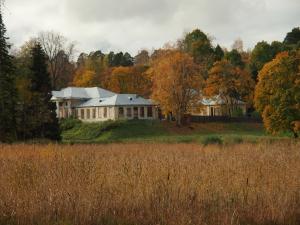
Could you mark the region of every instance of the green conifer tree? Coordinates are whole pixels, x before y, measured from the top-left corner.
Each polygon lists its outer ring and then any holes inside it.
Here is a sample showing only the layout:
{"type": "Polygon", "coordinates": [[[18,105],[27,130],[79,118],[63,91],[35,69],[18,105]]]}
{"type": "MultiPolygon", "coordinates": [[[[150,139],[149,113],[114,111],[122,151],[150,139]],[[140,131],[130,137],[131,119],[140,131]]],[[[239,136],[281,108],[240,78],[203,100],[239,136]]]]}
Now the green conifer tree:
{"type": "Polygon", "coordinates": [[[46,56],[44,51],[38,42],[33,48],[31,52],[31,61],[32,63],[30,68],[31,72],[31,91],[33,96],[32,100],[32,104],[34,111],[35,117],[36,123],[35,121],[36,126],[34,134],[35,138],[45,138],[53,140],[60,140],[60,131],[58,121],[55,110],[55,103],[50,101],[51,97],[51,85],[50,76],[47,70],[47,65],[46,56]]]}
{"type": "Polygon", "coordinates": [[[14,72],[12,61],[12,57],[9,54],[9,50],[10,46],[7,44],[6,29],[2,19],[1,4],[0,7],[0,142],[8,142],[13,141],[16,137],[16,117],[15,119],[16,111],[16,94],[14,72]]]}

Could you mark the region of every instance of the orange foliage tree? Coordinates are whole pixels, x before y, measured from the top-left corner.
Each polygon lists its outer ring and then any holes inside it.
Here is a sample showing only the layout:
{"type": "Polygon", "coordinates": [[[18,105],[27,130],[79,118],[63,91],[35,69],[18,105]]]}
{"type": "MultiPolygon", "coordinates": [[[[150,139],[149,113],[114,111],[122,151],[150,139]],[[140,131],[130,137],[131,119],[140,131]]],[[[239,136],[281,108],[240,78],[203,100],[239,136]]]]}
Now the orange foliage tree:
{"type": "Polygon", "coordinates": [[[258,76],[258,83],[255,90],[255,107],[262,115],[266,129],[273,134],[284,131],[288,131],[293,133],[294,137],[298,137],[300,114],[300,51],[291,53],[285,52],[280,53],[270,62],[264,65],[258,76]]]}
{"type": "Polygon", "coordinates": [[[73,85],[77,87],[90,87],[97,86],[98,82],[95,71],[82,69],[80,69],[75,72],[75,75],[73,79],[73,85]]]}
{"type": "Polygon", "coordinates": [[[147,68],[148,67],[142,66],[137,66],[127,67],[119,66],[121,67],[116,67],[112,69],[111,74],[108,74],[105,83],[105,87],[115,92],[120,93],[136,93],[143,96],[147,97],[150,95],[151,85],[151,81],[146,72],[147,68]]]}
{"type": "Polygon", "coordinates": [[[108,67],[108,63],[106,58],[104,54],[99,51],[95,51],[97,52],[92,52],[88,55],[84,54],[81,54],[78,60],[77,64],[77,68],[74,74],[73,79],[73,83],[71,83],[75,86],[85,87],[98,86],[102,86],[103,84],[104,75],[108,67]]]}
{"type": "Polygon", "coordinates": [[[189,110],[193,103],[199,99],[200,94],[203,82],[203,79],[199,71],[199,67],[194,62],[192,57],[185,53],[175,50],[166,50],[164,53],[159,55],[152,63],[151,71],[153,86],[151,97],[160,104],[160,106],[164,113],[168,113],[171,112],[175,117],[178,125],[180,126],[183,115],[189,110]]]}
{"type": "Polygon", "coordinates": [[[233,66],[230,62],[226,60],[216,62],[209,72],[209,76],[206,82],[206,86],[204,89],[204,94],[210,97],[219,96],[224,102],[226,106],[227,110],[227,114],[231,116],[235,109],[239,101],[244,101],[251,104],[253,97],[253,92],[255,83],[252,79],[250,73],[238,67],[233,66]]]}

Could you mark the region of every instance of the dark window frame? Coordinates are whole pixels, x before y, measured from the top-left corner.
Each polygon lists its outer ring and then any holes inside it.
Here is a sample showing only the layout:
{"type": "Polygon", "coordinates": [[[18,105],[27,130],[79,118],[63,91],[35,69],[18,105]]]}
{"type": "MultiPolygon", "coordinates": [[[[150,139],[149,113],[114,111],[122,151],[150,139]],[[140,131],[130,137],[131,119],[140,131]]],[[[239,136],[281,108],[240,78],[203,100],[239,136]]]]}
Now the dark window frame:
{"type": "Polygon", "coordinates": [[[152,118],[153,118],[153,110],[152,106],[148,106],[147,109],[147,117],[152,118]],[[150,110],[149,111],[149,109],[150,109],[150,110]]]}
{"type": "Polygon", "coordinates": [[[127,107],[126,110],[126,116],[129,118],[133,117],[132,116],[132,108],[131,107],[127,107]]]}
{"type": "Polygon", "coordinates": [[[140,107],[140,111],[139,109],[140,113],[140,117],[143,118],[145,117],[145,108],[144,107],[140,107]]]}

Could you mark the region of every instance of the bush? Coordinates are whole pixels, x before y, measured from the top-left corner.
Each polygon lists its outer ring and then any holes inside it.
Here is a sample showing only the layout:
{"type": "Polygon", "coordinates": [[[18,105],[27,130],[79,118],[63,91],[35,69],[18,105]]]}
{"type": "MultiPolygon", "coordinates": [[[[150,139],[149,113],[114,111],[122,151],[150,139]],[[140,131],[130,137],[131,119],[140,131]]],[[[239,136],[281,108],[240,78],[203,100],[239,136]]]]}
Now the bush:
{"type": "Polygon", "coordinates": [[[254,111],[249,115],[253,118],[255,118],[260,119],[261,117],[260,113],[256,112],[258,111],[254,111]]]}
{"type": "Polygon", "coordinates": [[[240,108],[235,109],[232,113],[232,117],[240,117],[244,116],[243,110],[240,108]]]}
{"type": "Polygon", "coordinates": [[[223,142],[223,140],[218,136],[207,136],[209,137],[205,137],[201,142],[203,145],[216,144],[222,144],[223,142]]]}
{"type": "Polygon", "coordinates": [[[62,119],[60,122],[60,129],[63,131],[69,130],[73,128],[77,125],[83,123],[78,119],[72,118],[68,118],[66,119],[62,119]]]}

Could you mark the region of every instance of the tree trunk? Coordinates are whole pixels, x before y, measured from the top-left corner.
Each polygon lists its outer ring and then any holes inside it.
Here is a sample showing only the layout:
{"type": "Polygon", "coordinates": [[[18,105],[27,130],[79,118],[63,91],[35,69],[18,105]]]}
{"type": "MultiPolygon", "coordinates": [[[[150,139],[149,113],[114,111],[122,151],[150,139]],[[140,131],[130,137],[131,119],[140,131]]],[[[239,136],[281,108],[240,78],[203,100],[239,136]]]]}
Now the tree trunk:
{"type": "Polygon", "coordinates": [[[178,127],[181,127],[182,123],[181,125],[181,118],[182,118],[180,113],[179,112],[176,116],[176,123],[178,127]]]}

